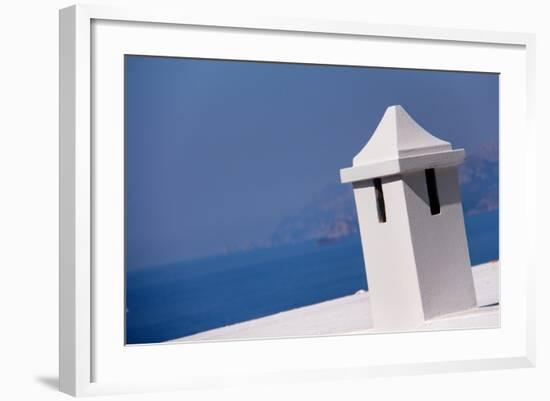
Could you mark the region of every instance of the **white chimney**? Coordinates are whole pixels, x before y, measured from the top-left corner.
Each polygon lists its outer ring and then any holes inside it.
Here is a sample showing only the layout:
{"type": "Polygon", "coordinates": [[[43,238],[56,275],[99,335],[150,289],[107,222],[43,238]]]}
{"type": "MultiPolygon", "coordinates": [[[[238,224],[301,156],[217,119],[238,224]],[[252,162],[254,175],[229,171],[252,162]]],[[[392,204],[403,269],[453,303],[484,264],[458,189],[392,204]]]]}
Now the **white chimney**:
{"type": "Polygon", "coordinates": [[[391,106],[386,111],[369,142],[353,159],[353,166],[341,170],[341,183],[353,183],[371,303],[374,327],[383,330],[410,329],[420,326],[424,321],[440,315],[465,310],[477,306],[466,238],[458,180],[457,167],[465,159],[464,149],[453,150],[451,144],[431,135],[415,122],[401,106],[391,106]]]}

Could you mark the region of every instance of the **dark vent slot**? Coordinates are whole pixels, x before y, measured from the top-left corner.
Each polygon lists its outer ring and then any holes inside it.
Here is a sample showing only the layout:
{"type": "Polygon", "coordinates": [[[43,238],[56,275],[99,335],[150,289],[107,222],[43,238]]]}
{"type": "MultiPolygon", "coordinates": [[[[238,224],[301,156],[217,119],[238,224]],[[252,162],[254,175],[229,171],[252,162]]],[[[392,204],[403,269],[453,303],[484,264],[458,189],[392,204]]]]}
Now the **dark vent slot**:
{"type": "Polygon", "coordinates": [[[438,193],[436,178],[434,168],[425,170],[427,188],[430,206],[430,210],[432,215],[436,215],[440,213],[440,203],[438,193]]]}
{"type": "Polygon", "coordinates": [[[375,190],[376,202],[377,206],[378,218],[379,222],[384,223],[386,222],[386,213],[384,197],[382,186],[381,178],[377,178],[373,180],[375,190]]]}

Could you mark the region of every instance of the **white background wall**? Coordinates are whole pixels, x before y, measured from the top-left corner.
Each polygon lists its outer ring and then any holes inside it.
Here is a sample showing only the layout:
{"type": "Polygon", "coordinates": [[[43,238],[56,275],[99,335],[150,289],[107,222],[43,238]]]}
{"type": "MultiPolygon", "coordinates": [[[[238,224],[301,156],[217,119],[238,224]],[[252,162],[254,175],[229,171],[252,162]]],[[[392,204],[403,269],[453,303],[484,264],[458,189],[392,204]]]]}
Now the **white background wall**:
{"type": "MultiPolygon", "coordinates": [[[[66,398],[55,390],[57,379],[57,346],[58,178],[58,44],[57,9],[69,5],[71,1],[24,0],[0,2],[0,286],[0,398],[7,400],[45,400],[66,398]]],[[[494,1],[466,0],[455,1],[403,0],[353,1],[349,0],[317,1],[278,0],[260,1],[157,1],[159,7],[176,3],[193,9],[242,14],[257,14],[450,27],[533,32],[538,35],[537,62],[537,128],[540,133],[538,167],[539,175],[539,245],[543,250],[543,233],[548,240],[547,231],[541,228],[549,222],[548,211],[541,210],[543,204],[549,204],[548,190],[541,185],[548,181],[549,163],[542,158],[544,146],[549,146],[547,116],[550,63],[550,13],[544,9],[544,1],[494,1]]],[[[217,391],[190,394],[188,399],[286,399],[359,399],[412,398],[457,400],[469,397],[473,399],[549,399],[550,355],[547,340],[550,336],[548,284],[550,277],[547,259],[541,259],[538,270],[538,367],[534,369],[375,379],[358,382],[333,382],[306,384],[289,387],[228,389],[223,395],[217,391]]],[[[124,397],[133,400],[182,399],[184,394],[167,393],[124,397]]],[[[132,1],[104,1],[96,3],[124,4],[132,1]]]]}

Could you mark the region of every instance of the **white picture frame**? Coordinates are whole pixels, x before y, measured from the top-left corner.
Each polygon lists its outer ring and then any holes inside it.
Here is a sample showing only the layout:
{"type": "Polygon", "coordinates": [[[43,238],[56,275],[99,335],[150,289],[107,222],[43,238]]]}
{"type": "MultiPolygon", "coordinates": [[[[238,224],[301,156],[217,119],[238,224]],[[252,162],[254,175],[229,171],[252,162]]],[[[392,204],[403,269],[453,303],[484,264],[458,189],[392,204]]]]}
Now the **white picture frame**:
{"type": "Polygon", "coordinates": [[[534,280],[535,208],[529,202],[527,188],[536,188],[534,174],[535,136],[532,126],[534,106],[534,36],[529,34],[382,25],[354,22],[261,18],[238,20],[216,15],[189,15],[183,11],[168,11],[152,8],[114,8],[103,6],[79,5],[60,10],[60,390],[73,395],[84,395],[174,389],[192,389],[252,382],[260,383],[458,371],[535,366],[534,280]],[[443,332],[349,336],[126,347],[120,340],[122,309],[123,273],[115,266],[112,276],[100,267],[120,260],[120,229],[105,230],[106,222],[116,225],[123,213],[120,202],[105,206],[100,195],[112,190],[119,200],[120,173],[120,87],[120,54],[146,54],[286,61],[309,61],[394,67],[483,71],[501,73],[501,261],[502,327],[498,329],[443,332]],[[103,131],[119,133],[99,141],[92,134],[100,126],[103,131]],[[374,58],[369,61],[361,58],[365,53],[353,51],[357,46],[367,46],[374,58]],[[192,35],[197,47],[185,49],[185,35],[192,35]],[[112,249],[103,248],[102,241],[114,244],[112,249]],[[105,177],[105,171],[114,169],[117,173],[105,177]],[[101,85],[114,91],[107,96],[101,85]],[[216,44],[223,37],[223,49],[216,44]],[[311,48],[311,53],[303,52],[306,46],[311,48]],[[392,46],[401,51],[390,52],[392,46]]]}

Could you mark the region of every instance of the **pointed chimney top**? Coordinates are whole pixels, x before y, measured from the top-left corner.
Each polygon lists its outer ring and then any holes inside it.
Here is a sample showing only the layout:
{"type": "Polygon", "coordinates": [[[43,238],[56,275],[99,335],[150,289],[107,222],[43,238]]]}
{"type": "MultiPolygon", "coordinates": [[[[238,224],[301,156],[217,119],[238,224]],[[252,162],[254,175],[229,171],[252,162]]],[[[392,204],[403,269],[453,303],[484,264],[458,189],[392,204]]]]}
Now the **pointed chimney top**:
{"type": "Polygon", "coordinates": [[[387,108],[372,137],[359,153],[353,159],[353,167],[341,170],[341,182],[350,182],[390,175],[398,174],[403,172],[443,166],[457,165],[464,160],[464,149],[453,150],[451,144],[432,135],[423,128],[399,105],[394,105],[387,108]]]}

